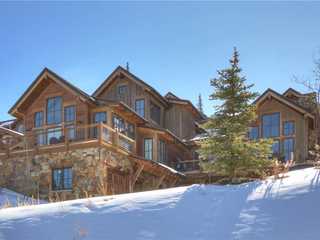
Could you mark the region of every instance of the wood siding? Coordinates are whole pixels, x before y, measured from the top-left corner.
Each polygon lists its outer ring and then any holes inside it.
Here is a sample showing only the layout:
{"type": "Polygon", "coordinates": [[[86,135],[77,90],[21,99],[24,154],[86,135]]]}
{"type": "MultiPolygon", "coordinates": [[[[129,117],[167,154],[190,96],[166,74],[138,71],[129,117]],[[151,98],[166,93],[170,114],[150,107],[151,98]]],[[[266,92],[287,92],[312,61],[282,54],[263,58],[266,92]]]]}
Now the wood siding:
{"type": "Polygon", "coordinates": [[[289,107],[272,98],[265,101],[257,107],[258,120],[254,125],[259,127],[259,135],[262,136],[262,116],[265,114],[280,113],[280,137],[276,138],[280,140],[280,148],[282,151],[282,141],[286,138],[283,134],[283,123],[287,121],[293,121],[295,124],[295,133],[293,137],[294,139],[294,161],[299,162],[303,162],[308,158],[309,140],[309,134],[312,130],[310,128],[308,118],[289,107]]]}

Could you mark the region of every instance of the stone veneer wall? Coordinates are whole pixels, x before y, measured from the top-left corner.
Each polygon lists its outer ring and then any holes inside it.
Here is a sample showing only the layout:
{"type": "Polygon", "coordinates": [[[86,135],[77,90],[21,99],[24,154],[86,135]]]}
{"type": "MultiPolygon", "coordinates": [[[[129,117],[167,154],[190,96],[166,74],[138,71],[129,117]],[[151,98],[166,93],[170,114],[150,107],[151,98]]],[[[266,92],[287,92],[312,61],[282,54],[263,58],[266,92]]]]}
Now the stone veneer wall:
{"type": "Polygon", "coordinates": [[[87,148],[85,149],[79,149],[66,152],[55,152],[32,155],[27,153],[18,157],[11,157],[0,159],[0,185],[22,193],[43,199],[64,200],[105,194],[105,184],[107,180],[107,164],[122,169],[125,173],[130,167],[130,162],[126,157],[103,148],[87,148]],[[72,191],[65,190],[63,191],[52,191],[52,168],[72,167],[73,179],[73,187],[72,191]]]}

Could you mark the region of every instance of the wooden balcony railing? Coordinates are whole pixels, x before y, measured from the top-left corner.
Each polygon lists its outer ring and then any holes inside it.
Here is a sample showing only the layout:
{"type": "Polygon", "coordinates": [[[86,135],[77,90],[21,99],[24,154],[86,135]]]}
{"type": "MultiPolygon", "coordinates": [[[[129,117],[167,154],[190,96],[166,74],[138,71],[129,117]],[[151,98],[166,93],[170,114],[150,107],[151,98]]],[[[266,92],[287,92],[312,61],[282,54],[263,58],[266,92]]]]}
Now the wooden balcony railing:
{"type": "MultiPolygon", "coordinates": [[[[78,143],[97,143],[110,145],[118,147],[123,150],[127,152],[131,152],[135,151],[135,140],[132,139],[121,133],[117,131],[113,128],[107,125],[102,123],[97,124],[83,125],[65,125],[53,127],[36,128],[35,130],[27,131],[24,135],[22,143],[24,149],[42,148],[67,145],[65,146],[74,145],[78,143]]],[[[11,145],[4,148],[7,150],[12,149],[11,145]]]]}
{"type": "Polygon", "coordinates": [[[179,171],[183,172],[187,172],[200,171],[200,161],[198,160],[184,160],[186,161],[181,161],[176,164],[176,169],[179,171]]]}

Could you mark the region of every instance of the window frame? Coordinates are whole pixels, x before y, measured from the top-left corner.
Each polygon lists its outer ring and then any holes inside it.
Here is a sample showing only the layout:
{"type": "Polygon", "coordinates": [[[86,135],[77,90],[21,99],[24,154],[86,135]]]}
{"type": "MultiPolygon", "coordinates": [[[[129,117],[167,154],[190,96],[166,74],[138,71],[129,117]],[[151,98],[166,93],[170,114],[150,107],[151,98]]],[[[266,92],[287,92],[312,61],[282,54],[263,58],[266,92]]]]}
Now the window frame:
{"type": "Polygon", "coordinates": [[[167,161],[167,151],[166,142],[164,140],[160,139],[159,138],[158,145],[158,161],[161,163],[166,163],[167,161]]]}
{"type": "Polygon", "coordinates": [[[44,123],[44,115],[43,111],[38,111],[34,113],[34,128],[39,128],[43,127],[44,123]],[[37,115],[40,114],[41,118],[40,116],[40,120],[38,119],[37,115]],[[40,125],[36,124],[39,122],[37,121],[41,121],[40,122],[40,125]]]}
{"type": "Polygon", "coordinates": [[[252,126],[254,127],[249,127],[248,138],[250,140],[255,140],[259,139],[260,135],[259,130],[260,132],[260,130],[259,126],[252,126]],[[257,129],[257,136],[253,138],[251,137],[252,129],[257,129]]]}
{"type": "Polygon", "coordinates": [[[64,122],[68,123],[75,122],[76,120],[76,106],[74,105],[66,105],[68,106],[64,106],[64,112],[63,110],[64,116],[63,116],[64,118],[64,122]],[[73,119],[69,120],[71,119],[68,120],[67,118],[69,117],[66,117],[71,115],[69,114],[67,114],[67,110],[69,109],[73,109],[73,119]]]}
{"type": "Polygon", "coordinates": [[[274,139],[274,143],[273,141],[271,148],[272,148],[272,155],[275,156],[279,157],[281,153],[281,144],[280,139],[274,139]],[[277,141],[278,147],[278,149],[276,153],[273,151],[274,147],[274,145],[277,141]]]}
{"type": "Polygon", "coordinates": [[[290,153],[292,152],[286,152],[285,149],[286,151],[285,146],[285,142],[288,141],[292,141],[292,151],[294,156],[295,148],[295,138],[291,138],[293,137],[289,138],[285,138],[282,143],[282,147],[283,151],[284,159],[286,162],[290,160],[294,160],[292,159],[287,159],[287,155],[285,154],[290,153]]]}
{"type": "Polygon", "coordinates": [[[139,98],[141,99],[136,99],[135,102],[135,112],[139,114],[138,115],[144,118],[145,116],[145,99],[143,98],[139,98]],[[136,104],[140,102],[143,102],[143,109],[138,105],[136,104]],[[144,110],[143,111],[142,113],[140,109],[144,110]],[[140,114],[141,113],[143,114],[140,114]]]}
{"type": "Polygon", "coordinates": [[[287,121],[284,121],[283,124],[282,128],[283,126],[283,130],[282,132],[283,136],[287,136],[286,137],[290,136],[294,136],[295,134],[295,121],[291,120],[287,121]],[[293,126],[292,133],[286,134],[286,129],[285,125],[288,124],[293,124],[293,126]]]}
{"type": "Polygon", "coordinates": [[[150,101],[150,118],[151,120],[159,125],[161,124],[161,107],[152,101],[150,101]],[[152,109],[159,109],[159,119],[154,119],[153,116],[154,110],[152,109]]]}
{"type": "Polygon", "coordinates": [[[53,96],[55,97],[51,97],[47,98],[46,107],[46,123],[47,125],[60,124],[62,123],[63,111],[63,101],[62,96],[53,96]],[[53,108],[54,110],[49,110],[49,104],[50,100],[57,100],[55,99],[60,99],[60,105],[58,109],[55,109],[54,108],[56,105],[55,101],[53,104],[54,105],[53,108]],[[58,117],[57,113],[61,114],[60,115],[60,117],[58,120],[57,115],[58,117]],[[53,114],[52,116],[50,115],[48,114],[53,114]],[[48,117],[50,116],[50,118],[48,117]]]}
{"type": "Polygon", "coordinates": [[[263,114],[261,117],[261,132],[262,138],[271,138],[280,137],[281,133],[280,129],[281,121],[281,117],[280,112],[273,112],[275,113],[271,113],[263,114]],[[277,135],[273,135],[272,117],[271,120],[271,125],[269,126],[270,128],[268,136],[265,136],[265,131],[266,127],[264,123],[264,118],[270,116],[274,116],[277,115],[278,117],[278,131],[277,135]]]}
{"type": "Polygon", "coordinates": [[[126,96],[127,94],[128,96],[128,85],[126,84],[121,84],[117,86],[117,95],[119,99],[124,101],[126,96]],[[121,90],[124,89],[126,90],[123,92],[119,91],[121,90]]]}
{"type": "Polygon", "coordinates": [[[144,138],[143,143],[143,155],[145,159],[149,160],[153,160],[153,138],[144,138]],[[146,151],[146,142],[149,141],[151,142],[150,146],[151,148],[146,151]],[[149,153],[148,155],[152,156],[151,157],[150,159],[147,155],[147,153],[149,153]]]}
{"type": "Polygon", "coordinates": [[[51,187],[52,191],[71,191],[73,188],[73,172],[72,167],[63,167],[61,168],[52,168],[51,175],[52,173],[52,182],[51,187]],[[61,173],[59,181],[61,181],[61,182],[60,186],[56,186],[55,183],[55,171],[61,171],[61,173]],[[67,177],[67,180],[71,180],[70,185],[71,185],[69,188],[69,184],[66,184],[65,170],[70,170],[71,176],[67,177]],[[64,185],[68,185],[67,187],[64,185]]]}

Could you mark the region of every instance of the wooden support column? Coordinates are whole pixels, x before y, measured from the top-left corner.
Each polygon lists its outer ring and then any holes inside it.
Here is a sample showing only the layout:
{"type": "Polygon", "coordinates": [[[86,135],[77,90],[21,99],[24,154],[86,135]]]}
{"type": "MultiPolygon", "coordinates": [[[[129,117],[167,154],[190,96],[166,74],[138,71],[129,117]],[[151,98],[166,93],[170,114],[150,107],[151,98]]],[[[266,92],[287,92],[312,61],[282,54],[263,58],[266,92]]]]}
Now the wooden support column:
{"type": "Polygon", "coordinates": [[[133,192],[135,184],[139,177],[144,167],[143,163],[142,165],[139,166],[137,170],[132,177],[132,178],[129,188],[130,186],[129,191],[129,192],[133,192]]]}
{"type": "Polygon", "coordinates": [[[175,178],[171,184],[170,183],[170,187],[175,187],[177,182],[178,182],[178,178],[175,178]]]}
{"type": "Polygon", "coordinates": [[[153,153],[153,158],[152,158],[153,160],[158,162],[159,158],[158,160],[158,135],[156,132],[153,136],[153,151],[152,155],[153,153]]]}
{"type": "Polygon", "coordinates": [[[155,185],[155,189],[158,189],[163,182],[166,176],[166,174],[164,174],[164,176],[163,174],[155,185]]]}

